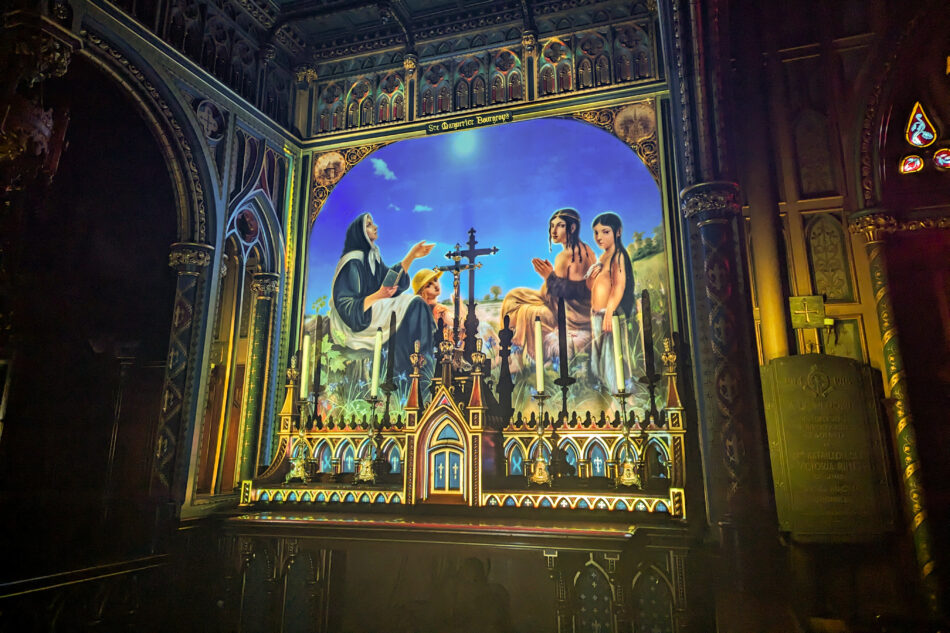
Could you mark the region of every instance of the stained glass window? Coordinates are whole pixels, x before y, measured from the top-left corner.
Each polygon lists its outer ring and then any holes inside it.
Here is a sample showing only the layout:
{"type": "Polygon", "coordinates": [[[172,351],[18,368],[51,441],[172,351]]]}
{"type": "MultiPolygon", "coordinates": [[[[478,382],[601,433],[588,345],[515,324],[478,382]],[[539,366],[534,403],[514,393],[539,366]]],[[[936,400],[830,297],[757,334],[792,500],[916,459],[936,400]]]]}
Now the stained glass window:
{"type": "Polygon", "coordinates": [[[946,148],[937,150],[934,154],[933,159],[935,165],[938,169],[945,170],[950,169],[950,149],[946,148]]]}
{"type": "Polygon", "coordinates": [[[920,102],[916,102],[909,117],[905,133],[905,138],[908,143],[916,147],[926,147],[932,144],[936,139],[936,130],[926,114],[920,102]]]}
{"type": "Polygon", "coordinates": [[[899,168],[900,173],[905,174],[915,173],[920,171],[923,169],[924,163],[921,157],[916,155],[909,155],[902,159],[899,168]]]}

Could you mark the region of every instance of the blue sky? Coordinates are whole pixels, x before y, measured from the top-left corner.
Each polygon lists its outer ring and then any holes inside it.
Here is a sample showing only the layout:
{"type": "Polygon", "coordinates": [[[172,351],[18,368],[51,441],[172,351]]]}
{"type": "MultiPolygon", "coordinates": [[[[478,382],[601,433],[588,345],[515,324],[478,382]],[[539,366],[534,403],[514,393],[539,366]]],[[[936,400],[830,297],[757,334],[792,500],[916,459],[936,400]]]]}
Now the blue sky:
{"type": "MultiPolygon", "coordinates": [[[[420,240],[437,243],[430,256],[415,262],[410,273],[425,267],[452,263],[443,255],[468,239],[467,229],[475,227],[479,248],[497,246],[500,253],[482,258],[484,267],[476,273],[476,297],[480,299],[496,284],[505,292],[517,286],[540,287],[541,280],[531,267],[531,257],[554,259],[547,246],[547,220],[555,210],[571,206],[581,213],[581,238],[599,252],[592,238],[590,220],[603,211],[617,212],[624,221],[623,242],[628,243],[635,230],[650,235],[663,220],[658,186],[636,154],[613,135],[592,125],[569,119],[540,119],[401,141],[380,149],[352,168],[336,185],[313,225],[308,248],[307,309],[318,297],[329,294],[333,271],[342,252],[344,232],[355,216],[370,211],[379,226],[378,243],[387,266],[402,260],[409,247],[420,240]]],[[[451,286],[448,275],[443,280],[443,297],[447,297],[451,286]]],[[[467,276],[463,278],[462,296],[467,295],[467,276]]]]}

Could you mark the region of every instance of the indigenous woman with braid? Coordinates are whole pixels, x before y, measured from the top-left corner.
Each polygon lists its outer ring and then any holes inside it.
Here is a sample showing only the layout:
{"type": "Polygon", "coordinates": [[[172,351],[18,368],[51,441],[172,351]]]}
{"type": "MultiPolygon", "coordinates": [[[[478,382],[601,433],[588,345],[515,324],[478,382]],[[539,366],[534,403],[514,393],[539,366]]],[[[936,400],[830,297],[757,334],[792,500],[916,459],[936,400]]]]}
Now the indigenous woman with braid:
{"type": "Polygon", "coordinates": [[[587,284],[591,291],[591,326],[592,332],[591,355],[591,372],[610,393],[615,393],[625,385],[618,385],[613,356],[614,352],[614,341],[618,341],[622,346],[625,369],[624,374],[630,377],[629,345],[626,334],[626,321],[632,318],[635,304],[634,277],[630,258],[622,243],[622,220],[616,213],[606,212],[597,216],[592,223],[595,242],[603,251],[598,260],[587,272],[587,284]],[[613,332],[613,315],[620,316],[621,332],[613,332]]]}
{"type": "Polygon", "coordinates": [[[592,248],[580,239],[580,216],[574,208],[564,208],[555,212],[549,220],[548,235],[549,243],[559,244],[563,249],[556,255],[554,263],[538,258],[532,259],[532,266],[544,281],[540,291],[529,288],[515,288],[507,294],[502,304],[501,317],[510,316],[513,332],[513,345],[521,347],[524,355],[534,356],[534,317],[541,317],[545,356],[557,356],[557,320],[558,298],[564,297],[567,329],[573,342],[571,349],[574,354],[586,348],[590,340],[590,291],[587,286],[584,275],[588,268],[596,262],[592,248]]]}

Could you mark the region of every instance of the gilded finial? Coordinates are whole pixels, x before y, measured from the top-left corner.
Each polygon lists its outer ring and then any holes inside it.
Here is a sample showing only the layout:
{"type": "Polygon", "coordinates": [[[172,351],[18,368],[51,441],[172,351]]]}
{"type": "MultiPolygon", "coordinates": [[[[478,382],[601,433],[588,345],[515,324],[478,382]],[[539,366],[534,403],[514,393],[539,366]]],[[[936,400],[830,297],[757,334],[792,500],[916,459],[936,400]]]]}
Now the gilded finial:
{"type": "Polygon", "coordinates": [[[665,337],[663,343],[664,350],[661,356],[661,359],[665,366],[667,374],[671,374],[675,373],[677,355],[673,348],[671,338],[665,337]]]}

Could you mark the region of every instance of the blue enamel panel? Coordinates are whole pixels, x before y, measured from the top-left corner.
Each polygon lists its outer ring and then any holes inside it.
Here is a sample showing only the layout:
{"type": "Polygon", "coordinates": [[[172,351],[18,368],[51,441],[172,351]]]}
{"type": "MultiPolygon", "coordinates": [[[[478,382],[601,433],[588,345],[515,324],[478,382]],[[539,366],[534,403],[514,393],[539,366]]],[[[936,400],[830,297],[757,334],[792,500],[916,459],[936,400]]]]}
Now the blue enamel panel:
{"type": "Polygon", "coordinates": [[[449,440],[458,442],[460,439],[458,435],[454,429],[451,425],[445,425],[437,437],[437,441],[445,440],[449,440]]]}
{"type": "Polygon", "coordinates": [[[462,472],[461,458],[461,454],[453,451],[449,453],[449,490],[460,490],[460,484],[462,472]]]}
{"type": "Polygon", "coordinates": [[[433,487],[438,490],[444,490],[446,486],[446,471],[447,467],[446,460],[446,454],[444,451],[435,454],[433,462],[433,487]]]}
{"type": "Polygon", "coordinates": [[[516,445],[511,451],[509,459],[509,474],[514,475],[524,475],[523,466],[523,455],[520,446],[516,445]]]}
{"type": "Polygon", "coordinates": [[[594,445],[589,452],[589,457],[592,475],[596,477],[601,477],[606,476],[606,454],[602,447],[598,444],[594,444],[594,445]]]}

